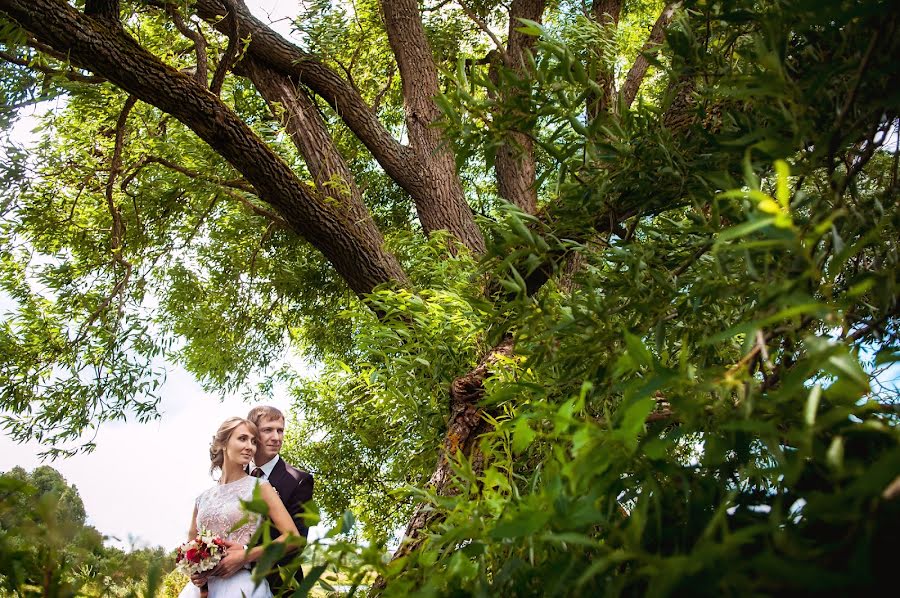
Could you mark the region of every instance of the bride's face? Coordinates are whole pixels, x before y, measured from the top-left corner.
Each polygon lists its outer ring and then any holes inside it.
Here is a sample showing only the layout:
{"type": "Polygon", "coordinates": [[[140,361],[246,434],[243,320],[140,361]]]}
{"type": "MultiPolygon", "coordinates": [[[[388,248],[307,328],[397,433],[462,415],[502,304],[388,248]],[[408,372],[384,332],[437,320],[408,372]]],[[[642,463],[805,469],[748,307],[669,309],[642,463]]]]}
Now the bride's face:
{"type": "Polygon", "coordinates": [[[225,459],[243,466],[249,464],[255,453],[256,449],[256,438],[245,424],[240,424],[232,433],[225,447],[225,459]]]}

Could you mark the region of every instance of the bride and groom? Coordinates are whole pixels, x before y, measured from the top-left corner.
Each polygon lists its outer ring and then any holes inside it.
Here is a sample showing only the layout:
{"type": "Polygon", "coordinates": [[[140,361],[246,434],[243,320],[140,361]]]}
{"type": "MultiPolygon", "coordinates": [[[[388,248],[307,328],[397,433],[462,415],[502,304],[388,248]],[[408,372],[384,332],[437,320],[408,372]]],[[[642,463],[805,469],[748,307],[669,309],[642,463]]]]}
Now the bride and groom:
{"type": "MultiPolygon", "coordinates": [[[[274,541],[283,543],[291,535],[307,535],[308,527],[302,516],[304,503],[312,498],[313,480],[311,474],[288,465],[280,456],[286,418],[274,407],[260,406],[252,409],[246,419],[235,417],[227,419],[219,428],[210,447],[211,473],[218,469],[221,473],[218,483],[197,497],[188,538],[194,538],[199,530],[206,530],[224,539],[228,547],[226,554],[215,568],[207,574],[193,576],[178,598],[197,598],[203,595],[203,588],[208,588],[208,598],[269,598],[289,583],[276,570],[258,585],[252,581],[250,569],[263,553],[263,546],[247,546],[261,521],[252,518],[235,530],[236,525],[247,517],[240,502],[252,500],[256,486],[268,507],[270,521],[280,534],[274,541]]],[[[299,569],[295,576],[298,583],[303,577],[299,569]]],[[[279,565],[286,564],[292,558],[289,554],[279,565]]]]}

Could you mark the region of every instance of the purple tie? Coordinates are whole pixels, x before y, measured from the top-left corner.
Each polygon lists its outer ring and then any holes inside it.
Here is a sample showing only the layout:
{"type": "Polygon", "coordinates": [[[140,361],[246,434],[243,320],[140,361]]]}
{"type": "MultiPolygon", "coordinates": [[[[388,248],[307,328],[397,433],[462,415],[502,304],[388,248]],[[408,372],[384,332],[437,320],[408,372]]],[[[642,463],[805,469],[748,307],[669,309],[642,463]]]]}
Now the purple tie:
{"type": "Polygon", "coordinates": [[[263,470],[259,467],[255,467],[257,468],[254,468],[250,475],[254,477],[259,478],[263,476],[264,474],[263,470]]]}

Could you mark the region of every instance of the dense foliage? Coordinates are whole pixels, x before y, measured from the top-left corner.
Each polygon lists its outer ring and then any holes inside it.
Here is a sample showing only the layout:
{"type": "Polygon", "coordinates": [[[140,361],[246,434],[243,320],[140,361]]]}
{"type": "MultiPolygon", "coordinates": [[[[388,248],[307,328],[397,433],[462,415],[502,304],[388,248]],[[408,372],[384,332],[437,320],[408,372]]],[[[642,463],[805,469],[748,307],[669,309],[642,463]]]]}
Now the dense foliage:
{"type": "MultiPolygon", "coordinates": [[[[363,298],[351,292],[335,268],[255,197],[224,159],[177,121],[141,101],[128,114],[118,182],[109,172],[127,94],[111,84],[66,77],[64,64],[33,52],[43,70],[3,62],[6,106],[57,97],[33,155],[10,151],[5,161],[0,286],[16,305],[0,326],[0,398],[9,432],[65,451],[83,430],[110,418],[154,416],[156,377],[164,359],[180,362],[210,388],[262,398],[278,384],[289,385],[296,404],[286,457],[316,473],[316,501],[334,532],[303,554],[311,563],[304,591],[328,572],[367,586],[380,575],[389,595],[565,595],[864,593],[889,580],[891,541],[900,531],[900,435],[898,431],[898,116],[900,109],[898,10],[891,2],[697,1],[678,6],[658,53],[646,51],[651,67],[633,105],[619,92],[604,111],[590,115],[611,72],[621,92],[662,2],[626,2],[615,27],[599,22],[578,2],[549,2],[542,22],[521,22],[536,43],[522,70],[497,68],[485,29],[503,30],[509,7],[480,1],[425,7],[424,25],[440,67],[442,127],[488,249],[476,257],[447,234],[425,235],[403,189],[383,172],[335,110],[318,106],[408,284],[385,284],[363,298]],[[490,173],[513,133],[534,142],[539,210],[530,213],[503,200],[490,173]],[[452,420],[447,389],[482,363],[492,355],[479,397],[475,449],[444,436],[452,420]],[[388,563],[385,548],[422,503],[430,514],[419,548],[388,563]],[[448,490],[428,485],[442,442],[455,476],[448,490]],[[303,377],[290,364],[294,354],[315,361],[314,374],[303,377]],[[122,234],[110,250],[110,231],[122,234]]],[[[405,137],[403,94],[377,1],[305,3],[297,26],[309,51],[347,74],[390,132],[405,137]]],[[[221,98],[305,180],[313,177],[283,128],[278,105],[268,107],[247,79],[229,75],[221,98]]],[[[160,10],[133,8],[128,30],[171,66],[192,67],[192,47],[160,10]]],[[[4,20],[3,46],[25,53],[26,33],[4,20]]],[[[203,22],[211,43],[227,43],[203,22]]]]}
{"type": "Polygon", "coordinates": [[[104,537],[93,527],[85,524],[86,512],[76,487],[70,485],[53,467],[41,466],[30,472],[18,467],[0,475],[0,596],[41,596],[59,598],[74,596],[153,596],[164,572],[174,567],[173,559],[161,548],[125,551],[104,544],[104,537]]]}

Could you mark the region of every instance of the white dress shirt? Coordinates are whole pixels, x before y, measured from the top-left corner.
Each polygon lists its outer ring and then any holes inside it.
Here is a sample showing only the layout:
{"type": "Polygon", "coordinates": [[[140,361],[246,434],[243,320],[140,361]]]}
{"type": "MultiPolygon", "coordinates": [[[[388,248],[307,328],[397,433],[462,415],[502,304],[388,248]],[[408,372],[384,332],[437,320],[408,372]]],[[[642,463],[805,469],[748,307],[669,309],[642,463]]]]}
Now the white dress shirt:
{"type": "MultiPolygon", "coordinates": [[[[280,457],[281,456],[277,455],[267,463],[260,465],[255,465],[263,470],[263,474],[260,479],[268,481],[271,474],[280,457]]],[[[251,468],[251,473],[253,470],[251,468]]]]}

